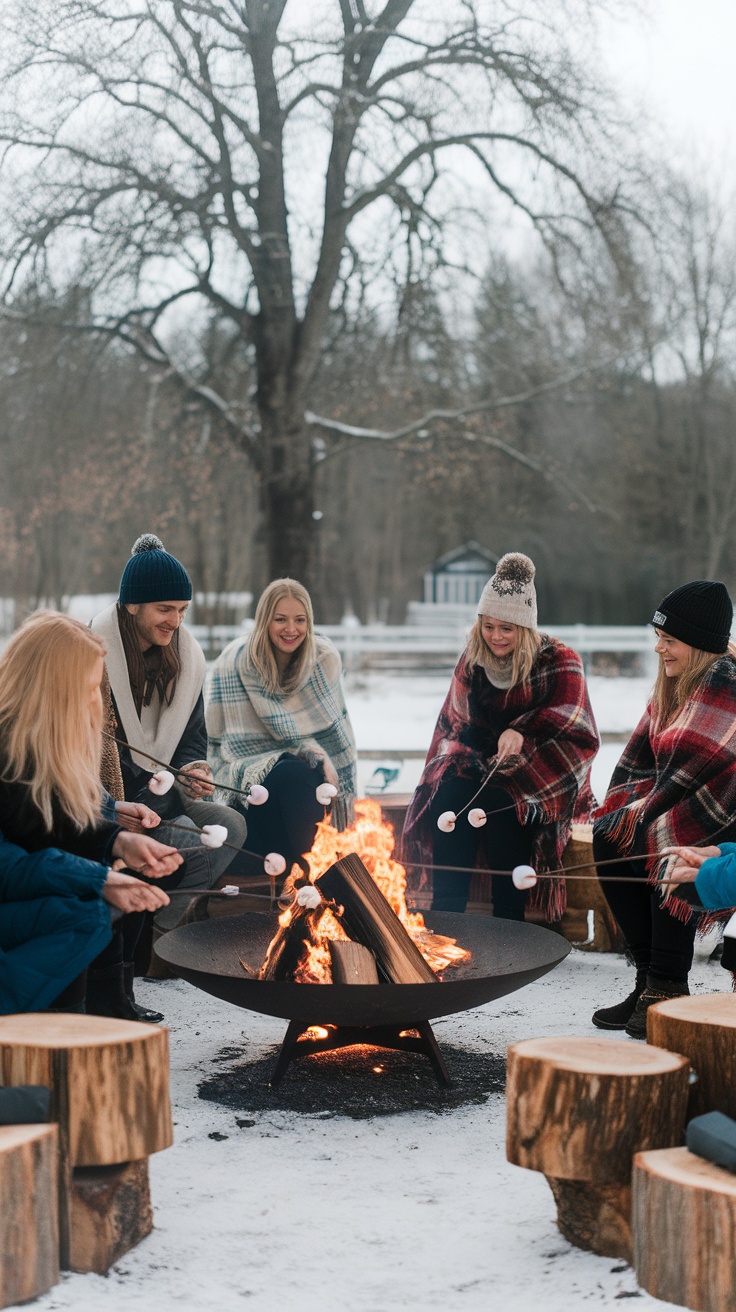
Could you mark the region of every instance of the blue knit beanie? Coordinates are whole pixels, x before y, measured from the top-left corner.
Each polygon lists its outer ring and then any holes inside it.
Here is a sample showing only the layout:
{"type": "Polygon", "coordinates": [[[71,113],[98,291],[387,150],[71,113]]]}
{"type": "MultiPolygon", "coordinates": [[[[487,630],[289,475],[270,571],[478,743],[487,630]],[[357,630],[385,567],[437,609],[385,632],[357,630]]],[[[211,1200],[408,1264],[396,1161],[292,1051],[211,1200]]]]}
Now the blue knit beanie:
{"type": "Polygon", "coordinates": [[[123,572],[118,600],[121,605],[169,601],[190,601],[192,597],[192,583],[187,571],[177,559],[165,551],[162,541],[154,534],[144,534],[134,542],[131,556],[123,572]]]}

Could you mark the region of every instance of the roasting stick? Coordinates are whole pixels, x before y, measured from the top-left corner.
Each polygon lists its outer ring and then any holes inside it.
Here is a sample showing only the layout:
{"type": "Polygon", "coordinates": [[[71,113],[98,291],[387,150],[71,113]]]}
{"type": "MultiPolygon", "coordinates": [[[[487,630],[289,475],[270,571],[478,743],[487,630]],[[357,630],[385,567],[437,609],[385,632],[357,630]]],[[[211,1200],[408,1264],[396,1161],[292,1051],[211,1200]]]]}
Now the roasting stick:
{"type": "MultiPolygon", "coordinates": [[[[143,756],[153,763],[160,766],[178,779],[188,782],[195,778],[204,783],[209,783],[205,776],[197,775],[185,770],[173,767],[143,749],[133,747],[124,740],[103,729],[103,735],[118,745],[138,755],[143,756]]],[[[251,791],[218,784],[212,787],[221,788],[225,791],[238,794],[253,802],[251,791]]]]}

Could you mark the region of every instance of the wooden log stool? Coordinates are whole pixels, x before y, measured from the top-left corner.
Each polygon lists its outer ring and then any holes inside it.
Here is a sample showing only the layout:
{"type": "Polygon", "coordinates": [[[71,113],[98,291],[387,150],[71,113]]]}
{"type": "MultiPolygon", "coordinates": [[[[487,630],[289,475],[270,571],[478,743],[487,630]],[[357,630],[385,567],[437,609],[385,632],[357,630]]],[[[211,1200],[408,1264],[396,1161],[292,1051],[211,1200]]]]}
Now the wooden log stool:
{"type": "Polygon", "coordinates": [[[691,1085],[689,1115],[693,1117],[711,1111],[720,1111],[736,1119],[736,996],[730,992],[717,994],[676,997],[653,1005],[647,1012],[647,1040],[651,1044],[684,1054],[689,1059],[697,1078],[691,1085]]]}
{"type": "Polygon", "coordinates": [[[607,1256],[631,1259],[631,1168],[636,1151],[680,1143],[684,1134],[690,1065],[685,1057],[651,1047],[611,1039],[560,1037],[523,1041],[509,1046],[507,1073],[507,1159],[513,1163],[545,1174],[557,1205],[559,1230],[573,1245],[607,1256]]]}
{"type": "Polygon", "coordinates": [[[56,1125],[35,1124],[0,1127],[0,1309],[38,1297],[60,1280],[59,1261],[57,1187],[58,1161],[58,1134],[56,1125]]]}
{"type": "Polygon", "coordinates": [[[732,1312],[736,1304],[736,1175],[678,1146],[658,1151],[641,1152],[635,1157],[632,1183],[633,1207],[634,1262],[638,1283],[655,1298],[701,1312],[732,1312]]]}
{"type": "Polygon", "coordinates": [[[575,877],[566,881],[567,908],[560,923],[560,929],[566,939],[582,950],[601,952],[624,952],[625,945],[620,931],[603,892],[593,859],[593,826],[589,824],[574,824],[562,858],[563,867],[587,865],[587,870],[575,870],[575,877]],[[587,874],[589,878],[577,878],[587,874]]]}
{"type": "Polygon", "coordinates": [[[173,1140],[168,1082],[168,1032],[159,1026],[86,1015],[37,1013],[0,1017],[0,1085],[41,1084],[51,1089],[51,1119],[58,1123],[59,1159],[58,1186],[60,1263],[63,1268],[104,1274],[118,1258],[151,1232],[152,1226],[147,1156],[170,1146],[173,1140]]]}

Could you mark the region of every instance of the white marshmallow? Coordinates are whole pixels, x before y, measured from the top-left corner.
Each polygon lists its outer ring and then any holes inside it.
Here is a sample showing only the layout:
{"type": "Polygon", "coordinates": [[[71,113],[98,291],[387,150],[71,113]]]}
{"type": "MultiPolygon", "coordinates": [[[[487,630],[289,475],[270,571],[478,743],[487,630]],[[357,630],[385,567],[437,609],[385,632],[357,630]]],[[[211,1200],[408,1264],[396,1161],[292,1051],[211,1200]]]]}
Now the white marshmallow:
{"type": "Polygon", "coordinates": [[[487,817],[485,811],[481,808],[472,808],[468,814],[468,821],[471,826],[475,828],[482,828],[487,822],[487,817]]]}
{"type": "Polygon", "coordinates": [[[535,886],[537,882],[537,875],[534,869],[528,865],[519,865],[513,869],[512,876],[513,883],[516,888],[522,890],[526,890],[535,886]]]}
{"type": "Polygon", "coordinates": [[[148,782],[148,790],[157,795],[162,796],[169,792],[175,782],[175,777],[173,773],[167,770],[162,770],[152,775],[148,782]]]}
{"type": "Polygon", "coordinates": [[[284,856],[279,853],[273,852],[266,855],[264,859],[264,868],[266,873],[270,876],[277,876],[285,872],[286,866],[286,862],[284,856]]]}
{"type": "Polygon", "coordinates": [[[238,896],[240,891],[238,885],[227,885],[222,887],[219,891],[223,895],[231,897],[238,896]]]}
{"type": "Polygon", "coordinates": [[[334,797],[337,796],[338,790],[333,784],[325,782],[316,787],[316,798],[319,804],[324,806],[328,806],[334,797]]]}
{"type": "Polygon", "coordinates": [[[309,909],[316,909],[321,904],[322,900],[321,894],[313,884],[303,885],[297,890],[296,901],[299,906],[309,909]]]}
{"type": "Polygon", "coordinates": [[[222,847],[228,836],[228,831],[226,827],[221,825],[213,824],[203,826],[200,837],[202,845],[213,849],[222,847]]]}
{"type": "Polygon", "coordinates": [[[437,826],[440,831],[448,833],[454,831],[457,818],[455,813],[451,811],[446,811],[440,815],[437,821],[437,826]]]}
{"type": "Polygon", "coordinates": [[[251,804],[256,806],[264,804],[268,800],[269,792],[263,785],[255,784],[250,787],[247,800],[251,804]]]}

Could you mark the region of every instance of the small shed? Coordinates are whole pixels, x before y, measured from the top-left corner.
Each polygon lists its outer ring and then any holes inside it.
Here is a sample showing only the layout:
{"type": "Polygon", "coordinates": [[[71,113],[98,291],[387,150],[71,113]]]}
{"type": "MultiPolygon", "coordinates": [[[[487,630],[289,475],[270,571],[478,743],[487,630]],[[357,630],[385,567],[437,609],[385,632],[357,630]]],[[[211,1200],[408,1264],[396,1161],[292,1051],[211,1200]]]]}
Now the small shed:
{"type": "Polygon", "coordinates": [[[494,573],[499,557],[476,542],[471,540],[440,557],[424,574],[424,604],[449,604],[475,606],[488,579],[494,573]]]}

